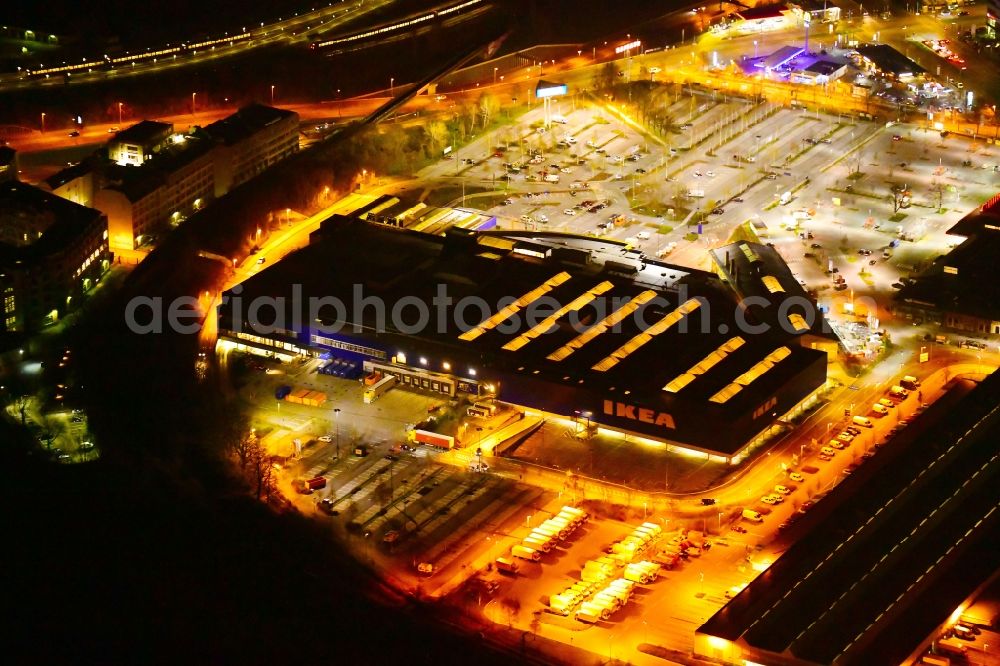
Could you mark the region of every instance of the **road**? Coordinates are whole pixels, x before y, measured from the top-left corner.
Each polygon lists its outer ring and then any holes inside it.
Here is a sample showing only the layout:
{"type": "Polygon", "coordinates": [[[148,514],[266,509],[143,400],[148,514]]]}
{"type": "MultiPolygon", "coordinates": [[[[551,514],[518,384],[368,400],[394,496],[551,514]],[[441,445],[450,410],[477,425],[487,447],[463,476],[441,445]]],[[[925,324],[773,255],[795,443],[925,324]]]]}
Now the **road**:
{"type": "MultiPolygon", "coordinates": [[[[144,56],[143,52],[158,52],[172,47],[159,45],[137,50],[136,59],[120,63],[108,69],[101,57],[94,57],[81,60],[81,64],[89,60],[98,66],[72,70],[67,78],[60,72],[36,77],[17,72],[0,74],[0,90],[16,91],[38,87],[48,87],[88,83],[142,75],[150,75],[182,67],[200,64],[247,53],[255,49],[277,45],[287,45],[311,41],[309,35],[330,32],[366,14],[392,4],[393,0],[362,0],[346,7],[340,4],[325,7],[251,29],[252,38],[228,42],[226,36],[219,38],[220,43],[198,50],[169,53],[165,56],[152,58],[144,56]]],[[[182,43],[199,43],[204,40],[182,40],[182,43]]]]}

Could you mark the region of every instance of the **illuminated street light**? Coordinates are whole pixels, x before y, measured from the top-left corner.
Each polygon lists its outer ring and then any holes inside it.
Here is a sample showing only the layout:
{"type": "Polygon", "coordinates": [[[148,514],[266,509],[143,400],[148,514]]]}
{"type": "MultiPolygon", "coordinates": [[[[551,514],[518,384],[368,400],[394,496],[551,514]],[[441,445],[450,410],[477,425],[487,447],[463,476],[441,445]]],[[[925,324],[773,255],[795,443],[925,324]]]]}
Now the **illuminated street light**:
{"type": "Polygon", "coordinates": [[[272,106],[274,105],[274,101],[275,85],[272,84],[270,87],[270,101],[272,106]]]}
{"type": "Polygon", "coordinates": [[[41,116],[41,133],[44,134],[45,132],[45,121],[46,113],[42,111],[41,116]]]}
{"type": "Polygon", "coordinates": [[[196,110],[196,97],[197,93],[193,91],[192,96],[192,114],[194,114],[196,110]]]}
{"type": "Polygon", "coordinates": [[[122,123],[122,111],[123,103],[118,101],[117,105],[118,109],[118,113],[119,127],[119,129],[122,123]]]}
{"type": "Polygon", "coordinates": [[[341,411],[339,407],[334,409],[335,421],[335,430],[336,452],[336,458],[339,460],[340,451],[339,446],[339,415],[341,411]]]}

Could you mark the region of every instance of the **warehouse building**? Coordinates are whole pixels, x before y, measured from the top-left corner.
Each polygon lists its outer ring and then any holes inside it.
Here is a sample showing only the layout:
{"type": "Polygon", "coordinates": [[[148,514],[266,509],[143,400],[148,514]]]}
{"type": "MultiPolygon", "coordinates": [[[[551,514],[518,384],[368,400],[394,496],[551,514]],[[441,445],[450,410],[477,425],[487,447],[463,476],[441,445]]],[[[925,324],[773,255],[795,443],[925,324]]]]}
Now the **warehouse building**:
{"type": "Polygon", "coordinates": [[[1000,563],[1000,512],[997,507],[1000,467],[996,448],[1000,435],[1000,375],[995,372],[988,376],[956,380],[947,394],[938,400],[792,525],[775,550],[783,553],[773,562],[761,555],[751,556],[751,566],[761,573],[696,631],[694,654],[721,663],[866,666],[874,664],[950,663],[920,658],[929,649],[939,654],[948,641],[938,640],[996,573],[1000,563]]]}
{"type": "Polygon", "coordinates": [[[896,296],[895,311],[908,317],[927,320],[950,329],[981,337],[1000,337],[1000,288],[994,278],[996,257],[1000,255],[1000,194],[953,225],[948,234],[965,239],[948,254],[937,259],[928,269],[905,285],[896,296]]]}
{"type": "Polygon", "coordinates": [[[654,261],[618,242],[557,233],[477,232],[455,228],[439,236],[336,216],[325,221],[306,247],[226,292],[219,312],[220,346],[286,358],[332,354],[399,376],[402,385],[428,393],[448,396],[494,394],[501,400],[534,411],[566,417],[582,414],[599,426],[736,462],[762,441],[774,424],[808,405],[826,379],[826,354],[803,346],[794,327],[746,327],[737,294],[714,275],[654,261]]]}

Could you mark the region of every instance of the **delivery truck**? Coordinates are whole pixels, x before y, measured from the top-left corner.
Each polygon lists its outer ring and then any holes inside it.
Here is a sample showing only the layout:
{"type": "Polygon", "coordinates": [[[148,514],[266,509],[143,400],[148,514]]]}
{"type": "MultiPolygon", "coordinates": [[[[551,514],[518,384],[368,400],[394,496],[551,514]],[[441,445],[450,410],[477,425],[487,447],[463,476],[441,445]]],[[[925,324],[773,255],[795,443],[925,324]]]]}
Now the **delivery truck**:
{"type": "Polygon", "coordinates": [[[513,547],[511,553],[513,557],[526,560],[533,562],[539,562],[541,558],[541,552],[528,547],[518,545],[513,547]]]}
{"type": "Polygon", "coordinates": [[[631,581],[643,584],[649,584],[652,580],[652,576],[646,569],[635,564],[630,564],[625,567],[624,574],[625,579],[631,581]]]}
{"type": "Polygon", "coordinates": [[[444,435],[424,430],[416,429],[410,431],[413,442],[427,445],[446,450],[453,449],[455,442],[455,437],[448,435],[444,435]]]}
{"type": "Polygon", "coordinates": [[[386,375],[373,385],[366,388],[363,395],[364,404],[371,404],[396,384],[396,377],[393,375],[386,375]]]}
{"type": "Polygon", "coordinates": [[[522,545],[536,550],[540,550],[545,553],[549,552],[552,548],[553,544],[552,540],[540,537],[533,537],[529,536],[522,541],[522,545]]]}
{"type": "Polygon", "coordinates": [[[759,523],[763,522],[763,517],[759,512],[747,509],[743,509],[742,514],[742,518],[749,521],[759,523]]]}
{"type": "Polygon", "coordinates": [[[589,617],[595,617],[602,620],[606,620],[609,619],[613,611],[608,607],[594,602],[584,602],[581,606],[577,614],[577,618],[580,619],[580,614],[584,614],[589,617]]]}
{"type": "Polygon", "coordinates": [[[585,523],[589,518],[589,514],[585,511],[577,507],[572,506],[568,505],[564,505],[561,510],[561,511],[579,516],[585,523]]]}
{"type": "Polygon", "coordinates": [[[502,557],[495,559],[495,567],[499,572],[511,575],[516,575],[519,568],[518,564],[509,558],[502,557]]]}

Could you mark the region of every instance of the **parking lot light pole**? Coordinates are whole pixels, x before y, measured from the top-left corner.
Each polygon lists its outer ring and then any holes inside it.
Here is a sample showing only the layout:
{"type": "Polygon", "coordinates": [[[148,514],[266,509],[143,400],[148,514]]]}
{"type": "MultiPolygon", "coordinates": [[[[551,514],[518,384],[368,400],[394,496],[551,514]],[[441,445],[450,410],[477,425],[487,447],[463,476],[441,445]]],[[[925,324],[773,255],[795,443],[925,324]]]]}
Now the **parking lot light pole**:
{"type": "Polygon", "coordinates": [[[338,408],[334,408],[335,422],[335,429],[336,451],[336,459],[339,460],[340,454],[340,450],[339,446],[340,442],[339,433],[339,415],[341,410],[338,408]]]}

